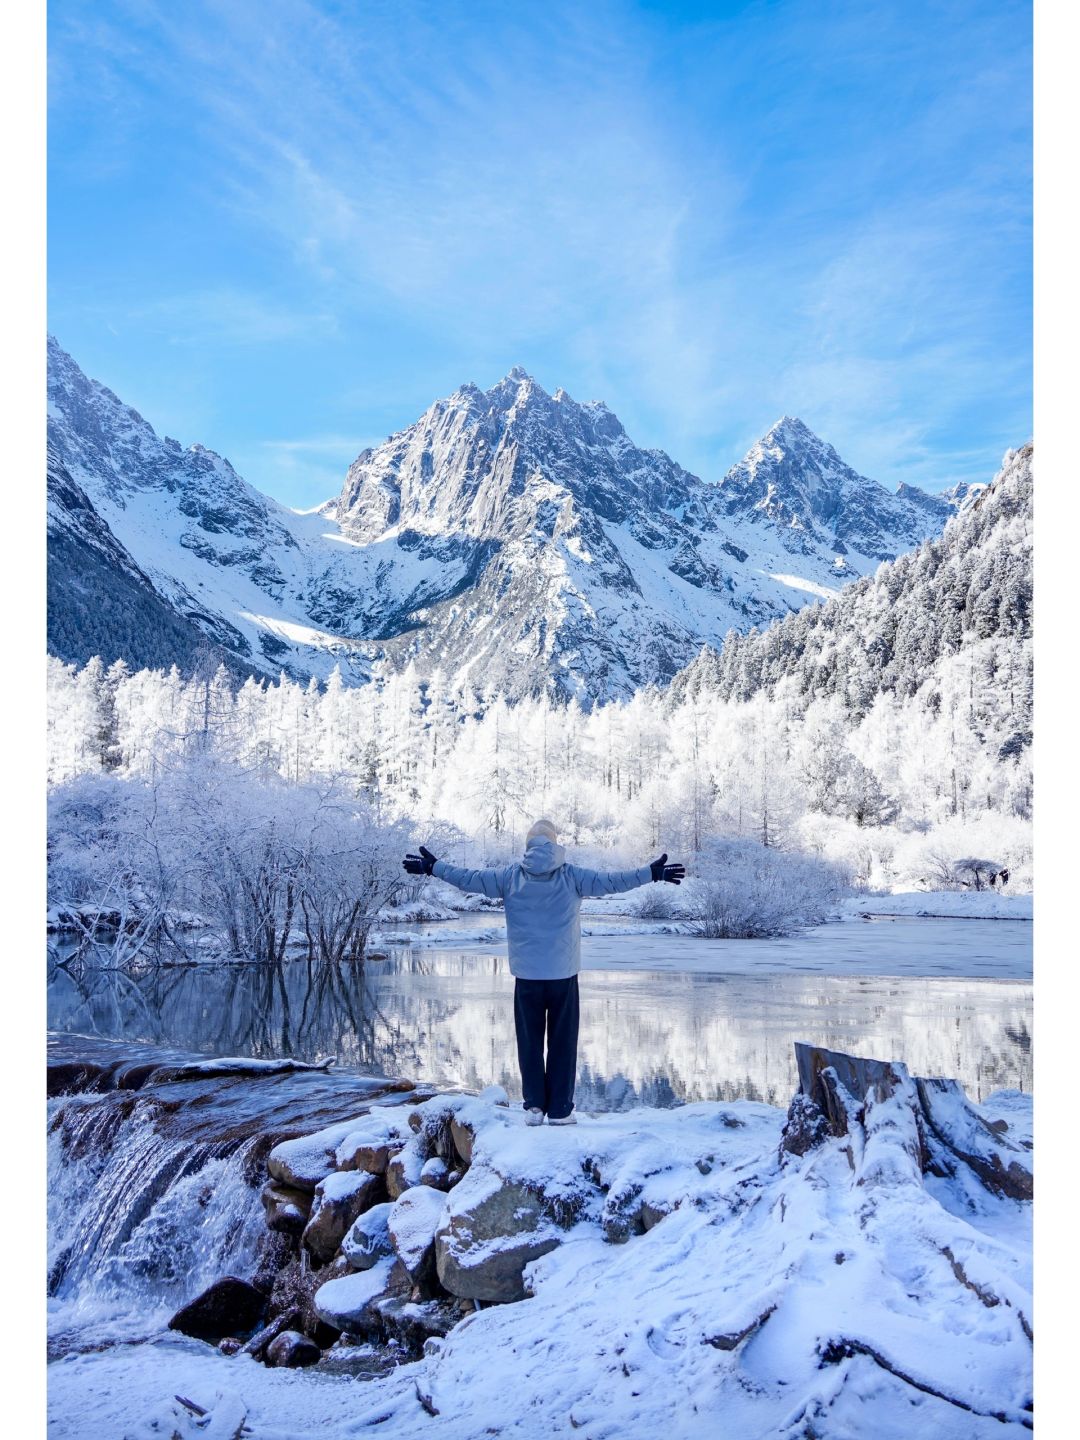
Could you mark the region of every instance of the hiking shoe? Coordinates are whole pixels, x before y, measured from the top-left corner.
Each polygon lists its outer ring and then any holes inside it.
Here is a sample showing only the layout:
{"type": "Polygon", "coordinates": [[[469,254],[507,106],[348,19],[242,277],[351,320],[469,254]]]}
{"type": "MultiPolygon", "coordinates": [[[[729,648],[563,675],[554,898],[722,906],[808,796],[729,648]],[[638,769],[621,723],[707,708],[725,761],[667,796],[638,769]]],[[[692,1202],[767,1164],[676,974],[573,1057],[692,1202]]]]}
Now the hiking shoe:
{"type": "Polygon", "coordinates": [[[525,1124],[531,1126],[536,1126],[542,1124],[544,1117],[543,1111],[538,1107],[532,1107],[525,1111],[525,1124]]]}
{"type": "Polygon", "coordinates": [[[578,1123],[575,1115],[571,1114],[560,1118],[548,1117],[548,1121],[549,1125],[555,1125],[559,1126],[574,1125],[578,1123]]]}

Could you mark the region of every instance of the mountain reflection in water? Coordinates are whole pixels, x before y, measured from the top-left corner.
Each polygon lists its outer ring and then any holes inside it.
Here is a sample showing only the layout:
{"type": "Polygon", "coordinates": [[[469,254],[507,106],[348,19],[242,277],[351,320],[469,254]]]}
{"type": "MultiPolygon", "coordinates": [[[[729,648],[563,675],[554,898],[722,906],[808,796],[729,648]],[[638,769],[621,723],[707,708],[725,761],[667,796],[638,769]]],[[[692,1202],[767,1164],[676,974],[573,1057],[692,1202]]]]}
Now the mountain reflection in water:
{"type": "MultiPolygon", "coordinates": [[[[581,1021],[577,1102],[582,1110],[620,1109],[640,1102],[663,1107],[694,1100],[751,1098],[785,1106],[797,1085],[792,1042],[802,1040],[857,1054],[904,1061],[914,1074],[956,1076],[975,1100],[1003,1087],[1030,1089],[1032,987],[1027,981],[787,974],[749,976],[589,969],[581,974],[581,1021]]],[[[48,983],[49,1029],[69,1036],[90,1035],[219,1056],[337,1058],[338,1064],[366,1073],[401,1075],[443,1086],[478,1088],[496,1081],[519,1098],[513,1018],[513,982],[504,956],[414,949],[368,964],[362,971],[293,960],[271,967],[234,963],[122,972],[51,964],[48,983]]]]}

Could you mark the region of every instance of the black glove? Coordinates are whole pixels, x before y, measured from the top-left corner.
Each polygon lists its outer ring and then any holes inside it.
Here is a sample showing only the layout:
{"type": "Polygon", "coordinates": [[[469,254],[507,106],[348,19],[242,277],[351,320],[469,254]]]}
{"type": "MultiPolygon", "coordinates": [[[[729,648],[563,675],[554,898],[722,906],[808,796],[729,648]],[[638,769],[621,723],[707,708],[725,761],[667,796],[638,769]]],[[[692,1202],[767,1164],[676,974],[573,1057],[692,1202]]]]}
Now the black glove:
{"type": "Polygon", "coordinates": [[[431,875],[437,858],[421,844],[419,848],[419,855],[409,853],[403,861],[403,867],[409,874],[418,875],[431,875]]]}
{"type": "Polygon", "coordinates": [[[653,883],[663,881],[677,885],[685,878],[685,867],[681,864],[667,865],[668,858],[666,853],[650,864],[653,883]]]}

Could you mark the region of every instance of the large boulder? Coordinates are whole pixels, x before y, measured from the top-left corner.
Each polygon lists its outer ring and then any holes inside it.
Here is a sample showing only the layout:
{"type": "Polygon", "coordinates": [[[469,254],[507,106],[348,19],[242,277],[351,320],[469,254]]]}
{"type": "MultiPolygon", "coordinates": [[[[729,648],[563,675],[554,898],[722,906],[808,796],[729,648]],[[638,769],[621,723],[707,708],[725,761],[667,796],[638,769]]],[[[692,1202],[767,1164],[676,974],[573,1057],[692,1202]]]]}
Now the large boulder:
{"type": "Polygon", "coordinates": [[[526,1265],[560,1245],[563,1234],[546,1215],[538,1196],[522,1184],[489,1172],[482,1177],[474,1170],[448,1196],[447,1218],[436,1237],[436,1265],[438,1278],[443,1287],[456,1297],[491,1302],[515,1301],[526,1297],[522,1274],[526,1265]]]}
{"type": "Polygon", "coordinates": [[[381,1259],[393,1253],[393,1246],[388,1227],[388,1218],[394,1206],[390,1201],[375,1205],[359,1216],[346,1234],[341,1245],[341,1252],[352,1269],[357,1271],[369,1269],[381,1259]]]}
{"type": "Polygon", "coordinates": [[[198,1296],[176,1312],[168,1322],[169,1328],[192,1337],[216,1343],[224,1338],[246,1334],[257,1326],[265,1310],[267,1298],[264,1292],[243,1279],[227,1276],[215,1282],[198,1296]]]}
{"type": "Polygon", "coordinates": [[[442,1221],[446,1202],[442,1192],[421,1184],[407,1191],[394,1203],[387,1220],[389,1236],[398,1257],[413,1283],[423,1287],[429,1286],[435,1276],[435,1237],[442,1221]]]}
{"type": "Polygon", "coordinates": [[[346,1234],[359,1215],[385,1197],[385,1186],[382,1177],[362,1170],[331,1173],[316,1188],[309,1221],[303,1232],[303,1243],[316,1262],[325,1263],[337,1253],[346,1234]]]}

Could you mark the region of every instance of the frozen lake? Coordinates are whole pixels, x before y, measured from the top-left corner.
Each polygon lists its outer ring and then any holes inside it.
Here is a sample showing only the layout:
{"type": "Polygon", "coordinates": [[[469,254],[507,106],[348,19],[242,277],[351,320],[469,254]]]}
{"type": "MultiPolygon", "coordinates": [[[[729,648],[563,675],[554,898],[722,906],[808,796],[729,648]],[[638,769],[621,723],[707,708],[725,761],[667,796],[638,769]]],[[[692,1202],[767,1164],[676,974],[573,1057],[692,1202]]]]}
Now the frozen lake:
{"type": "MultiPolygon", "coordinates": [[[[861,976],[939,976],[1030,980],[1032,973],[1032,924],[1027,920],[920,918],[913,915],[854,917],[775,939],[709,940],[673,932],[678,923],[650,922],[582,910],[583,968],[691,972],[730,975],[800,972],[861,976]]],[[[425,925],[385,927],[378,938],[392,951],[412,940],[414,948],[445,947],[505,955],[505,926],[500,912],[490,911],[425,925]]]]}
{"type": "MultiPolygon", "coordinates": [[[[916,1074],[955,1076],[976,1100],[999,1088],[1031,1089],[1031,925],[1025,922],[906,918],[846,921],[777,941],[704,941],[685,936],[628,933],[632,927],[595,915],[584,926],[613,932],[584,938],[578,1104],[584,1110],[707,1099],[753,1098],[786,1105],[796,1085],[792,1041],[803,1040],[856,1054],[904,1060],[916,1074]]],[[[390,944],[384,960],[370,960],[362,975],[291,961],[271,970],[238,963],[150,969],[134,974],[49,967],[49,1030],[70,1037],[85,1035],[213,1055],[336,1057],[340,1065],[368,1073],[397,1074],[443,1086],[478,1088],[495,1080],[518,1095],[512,1007],[513,980],[508,971],[499,915],[474,915],[455,922],[409,927],[410,944],[390,944]]]]}

